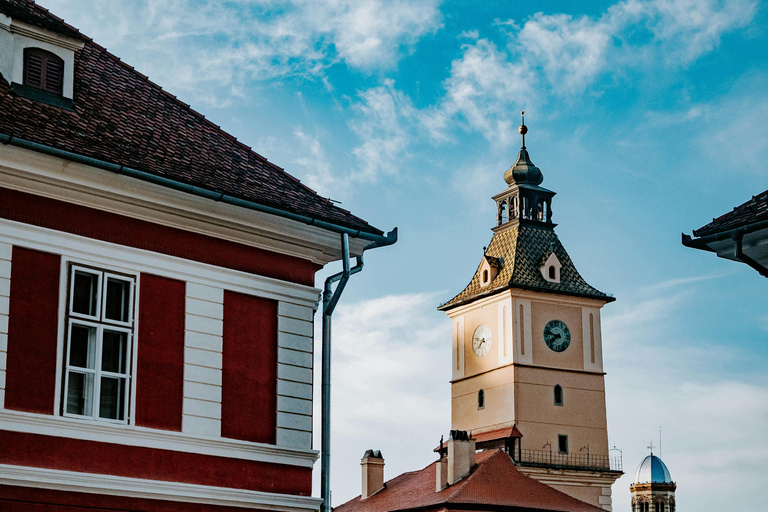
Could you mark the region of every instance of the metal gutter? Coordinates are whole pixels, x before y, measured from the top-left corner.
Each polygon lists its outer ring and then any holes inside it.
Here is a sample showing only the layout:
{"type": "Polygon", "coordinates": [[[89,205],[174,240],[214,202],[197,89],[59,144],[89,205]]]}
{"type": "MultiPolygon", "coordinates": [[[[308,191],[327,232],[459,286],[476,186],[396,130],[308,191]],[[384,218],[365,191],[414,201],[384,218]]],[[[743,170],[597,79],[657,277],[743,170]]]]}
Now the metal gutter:
{"type": "Polygon", "coordinates": [[[746,264],[754,269],[764,277],[768,277],[768,269],[755,260],[744,253],[742,243],[744,235],[764,229],[768,229],[768,220],[767,220],[736,228],[726,231],[698,238],[694,238],[684,233],[682,235],[682,244],[687,247],[713,252],[717,252],[709,246],[710,243],[731,240],[735,242],[735,258],[739,261],[746,264]]]}
{"type": "Polygon", "coordinates": [[[120,165],[89,157],[0,133],[0,143],[6,144],[42,153],[127,176],[173,189],[208,199],[285,218],[330,231],[373,242],[375,247],[390,245],[397,241],[397,228],[384,235],[369,232],[343,226],[304,215],[291,212],[253,202],[178,181],[120,165]]]}

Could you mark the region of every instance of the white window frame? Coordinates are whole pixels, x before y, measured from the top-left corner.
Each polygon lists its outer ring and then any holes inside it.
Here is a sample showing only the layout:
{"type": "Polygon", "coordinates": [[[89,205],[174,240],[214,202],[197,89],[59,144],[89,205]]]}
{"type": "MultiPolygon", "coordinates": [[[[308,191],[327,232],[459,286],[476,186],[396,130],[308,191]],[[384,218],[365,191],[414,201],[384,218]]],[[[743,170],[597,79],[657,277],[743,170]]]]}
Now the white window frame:
{"type": "Polygon", "coordinates": [[[138,275],[122,273],[72,262],[68,262],[65,281],[67,302],[65,312],[64,330],[63,375],[60,410],[62,416],[70,418],[83,419],[109,423],[129,424],[131,416],[131,395],[133,391],[133,374],[135,370],[135,359],[133,351],[135,324],[135,310],[138,275]],[[85,368],[70,365],[71,333],[73,324],[96,329],[95,351],[93,368],[85,368]],[[67,412],[69,378],[72,373],[93,375],[93,389],[91,397],[91,415],[82,415],[67,412]],[[105,330],[126,333],[125,362],[125,373],[119,373],[102,370],[103,336],[105,330]],[[89,315],[73,311],[74,295],[74,278],[77,271],[97,276],[97,292],[96,315],[89,315]],[[106,304],[106,281],[111,278],[129,283],[128,321],[122,321],[105,318],[106,304]],[[123,419],[103,418],[99,416],[102,377],[124,379],[124,383],[122,387],[123,419]]]}

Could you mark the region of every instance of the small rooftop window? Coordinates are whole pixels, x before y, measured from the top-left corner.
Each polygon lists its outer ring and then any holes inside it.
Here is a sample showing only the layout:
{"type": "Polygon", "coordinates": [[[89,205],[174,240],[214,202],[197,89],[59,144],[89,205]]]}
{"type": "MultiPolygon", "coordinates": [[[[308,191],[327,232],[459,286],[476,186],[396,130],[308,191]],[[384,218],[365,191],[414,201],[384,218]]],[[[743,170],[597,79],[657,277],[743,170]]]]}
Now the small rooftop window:
{"type": "Polygon", "coordinates": [[[36,48],[26,48],[24,51],[24,85],[30,87],[61,96],[63,91],[64,69],[64,61],[59,57],[51,52],[36,48]]]}

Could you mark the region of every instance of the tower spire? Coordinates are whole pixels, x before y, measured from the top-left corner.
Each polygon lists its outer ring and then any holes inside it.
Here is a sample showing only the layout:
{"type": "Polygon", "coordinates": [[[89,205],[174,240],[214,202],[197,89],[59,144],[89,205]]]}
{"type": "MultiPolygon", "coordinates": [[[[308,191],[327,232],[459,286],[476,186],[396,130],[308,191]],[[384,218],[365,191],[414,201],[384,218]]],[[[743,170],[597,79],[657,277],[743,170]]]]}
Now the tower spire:
{"type": "Polygon", "coordinates": [[[524,109],[521,113],[522,122],[520,127],[519,128],[519,132],[522,136],[522,145],[521,149],[525,150],[526,149],[525,142],[525,134],[527,133],[528,129],[524,121],[525,112],[524,109]]]}

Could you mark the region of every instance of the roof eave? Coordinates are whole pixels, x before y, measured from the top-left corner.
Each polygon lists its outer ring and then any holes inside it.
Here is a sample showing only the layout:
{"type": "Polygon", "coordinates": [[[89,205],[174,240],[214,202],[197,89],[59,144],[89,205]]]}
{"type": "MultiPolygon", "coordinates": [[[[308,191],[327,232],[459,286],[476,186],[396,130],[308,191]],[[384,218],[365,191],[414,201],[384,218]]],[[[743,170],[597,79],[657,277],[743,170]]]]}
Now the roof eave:
{"type": "Polygon", "coordinates": [[[549,288],[539,287],[528,285],[510,283],[506,285],[492,289],[487,292],[470,297],[454,303],[449,302],[438,307],[438,311],[447,311],[470,303],[489,296],[495,293],[509,289],[518,289],[562,295],[598,300],[608,303],[614,302],[617,298],[607,295],[598,295],[571,291],[555,290],[549,288]]]}

